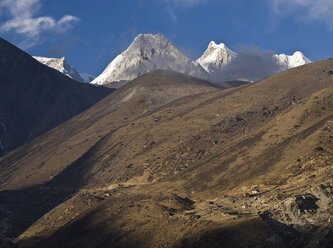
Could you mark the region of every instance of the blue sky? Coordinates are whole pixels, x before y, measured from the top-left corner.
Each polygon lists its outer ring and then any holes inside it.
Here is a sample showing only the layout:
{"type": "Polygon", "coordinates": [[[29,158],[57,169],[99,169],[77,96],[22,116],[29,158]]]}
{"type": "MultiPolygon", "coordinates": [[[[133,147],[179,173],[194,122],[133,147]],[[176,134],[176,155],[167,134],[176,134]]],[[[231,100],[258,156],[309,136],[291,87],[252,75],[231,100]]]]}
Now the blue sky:
{"type": "Polygon", "coordinates": [[[230,48],[236,51],[245,46],[255,45],[261,49],[282,53],[292,54],[295,50],[300,50],[313,61],[333,57],[333,0],[327,0],[99,0],[95,1],[84,0],[0,0],[0,36],[23,49],[32,55],[51,57],[66,57],[67,61],[81,72],[89,73],[96,76],[101,73],[110,61],[127,47],[138,33],[162,33],[176,46],[192,59],[197,59],[204,51],[211,40],[224,43],[230,48]]]}

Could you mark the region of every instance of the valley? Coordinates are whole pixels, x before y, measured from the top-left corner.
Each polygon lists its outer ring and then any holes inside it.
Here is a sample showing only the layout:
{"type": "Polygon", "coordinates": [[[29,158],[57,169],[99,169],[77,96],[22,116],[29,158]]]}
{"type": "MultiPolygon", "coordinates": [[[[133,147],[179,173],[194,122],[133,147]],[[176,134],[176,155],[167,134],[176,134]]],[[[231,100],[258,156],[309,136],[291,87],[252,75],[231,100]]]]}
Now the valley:
{"type": "Polygon", "coordinates": [[[268,1],[180,0],[74,1],[56,0],[0,0],[0,248],[333,248],[333,0],[274,0],[268,1]]]}
{"type": "Polygon", "coordinates": [[[139,77],[116,90],[93,106],[19,148],[0,158],[0,176],[1,216],[6,216],[1,225],[3,240],[13,240],[10,246],[17,247],[292,247],[330,247],[332,243],[332,152],[333,94],[332,82],[333,59],[328,59],[281,72],[261,81],[232,87],[228,84],[216,84],[179,73],[162,70],[157,70],[139,77]]]}

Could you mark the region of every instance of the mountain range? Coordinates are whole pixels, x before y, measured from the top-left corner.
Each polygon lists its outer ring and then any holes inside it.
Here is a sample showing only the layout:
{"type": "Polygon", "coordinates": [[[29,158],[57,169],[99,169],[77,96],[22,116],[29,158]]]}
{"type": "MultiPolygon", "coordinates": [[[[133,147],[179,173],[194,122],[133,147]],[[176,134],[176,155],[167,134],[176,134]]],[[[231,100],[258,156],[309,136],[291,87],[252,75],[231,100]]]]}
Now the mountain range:
{"type": "Polygon", "coordinates": [[[285,70],[303,65],[311,62],[302,52],[298,51],[291,55],[282,54],[278,55],[271,52],[260,52],[256,50],[241,51],[240,53],[237,53],[228,48],[224,43],[216,44],[213,40],[209,44],[207,49],[204,53],[196,62],[200,64],[210,75],[210,79],[219,81],[224,80],[237,80],[241,79],[251,81],[256,81],[262,79],[262,78],[285,70]],[[253,76],[252,73],[257,70],[261,70],[266,72],[264,74],[260,72],[259,74],[253,76]],[[252,68],[254,63],[258,63],[257,68],[252,68]],[[250,68],[251,72],[248,72],[244,67],[250,68]],[[265,65],[260,64],[265,62],[265,65]],[[267,67],[267,64],[272,67],[267,67]]]}
{"type": "Polygon", "coordinates": [[[217,44],[213,41],[209,43],[208,48],[198,60],[192,61],[171,43],[167,38],[160,34],[155,35],[149,34],[140,34],[134,40],[128,48],[114,59],[98,77],[94,79],[91,83],[101,85],[111,84],[113,87],[117,88],[129,81],[139,76],[157,69],[163,69],[175,71],[208,80],[221,81],[239,80],[256,81],[272,74],[312,62],[299,51],[290,56],[283,54],[278,55],[270,52],[264,63],[270,64],[272,68],[255,68],[266,72],[252,75],[246,72],[242,73],[242,66],[238,65],[246,63],[245,66],[249,66],[250,63],[244,59],[244,54],[240,55],[230,49],[223,43],[217,44]]]}
{"type": "MultiPolygon", "coordinates": [[[[2,153],[0,159],[0,248],[69,248],[128,247],[217,248],[222,247],[333,248],[333,130],[333,58],[307,64],[303,56],[280,56],[284,63],[293,64],[301,58],[306,64],[277,73],[257,82],[230,82],[218,83],[190,75],[187,67],[178,66],[187,73],[177,72],[171,68],[155,69],[122,84],[118,89],[79,83],[55,69],[41,63],[5,40],[0,39],[0,135],[2,153]]],[[[274,53],[259,54],[255,51],[232,53],[224,46],[211,43],[212,51],[218,47],[228,52],[214,52],[224,59],[220,66],[228,72],[234,72],[235,65],[242,65],[251,58],[267,62],[277,59],[274,53]]],[[[162,61],[165,53],[144,49],[146,60],[142,60],[139,68],[147,70],[153,61],[162,61]]],[[[164,47],[169,61],[177,57],[180,53],[160,36],[159,47],[164,47]]],[[[201,64],[189,60],[187,65],[195,71],[209,74],[201,64]]],[[[138,69],[129,59],[128,64],[138,69]]],[[[125,76],[130,71],[123,70],[125,76]]]]}
{"type": "Polygon", "coordinates": [[[40,62],[51,67],[80,82],[91,82],[92,84],[103,85],[113,88],[118,88],[139,76],[157,69],[162,69],[174,71],[208,80],[219,81],[232,81],[236,80],[251,81],[256,81],[276,73],[312,62],[302,52],[297,51],[292,55],[270,53],[266,54],[257,54],[259,58],[264,56],[254,69],[246,57],[253,56],[249,59],[254,63],[253,54],[237,53],[228,48],[224,43],[216,44],[213,40],[209,43],[208,47],[201,57],[195,61],[192,61],[161,34],[154,35],[150,34],[141,34],[136,37],[128,48],[114,59],[99,76],[95,78],[91,75],[78,73],[76,69],[66,63],[65,58],[57,59],[53,58],[33,57],[40,62]],[[264,68],[260,68],[260,62],[266,65],[264,68]],[[260,71],[254,75],[253,71],[260,71]],[[243,68],[248,67],[248,69],[243,68]]]}

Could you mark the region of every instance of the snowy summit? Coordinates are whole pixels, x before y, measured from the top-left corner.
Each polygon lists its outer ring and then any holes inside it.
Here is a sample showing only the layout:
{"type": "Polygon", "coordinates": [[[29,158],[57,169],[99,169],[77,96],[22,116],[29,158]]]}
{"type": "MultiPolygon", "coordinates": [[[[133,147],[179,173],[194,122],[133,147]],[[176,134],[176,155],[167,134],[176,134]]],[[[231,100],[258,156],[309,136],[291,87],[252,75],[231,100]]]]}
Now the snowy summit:
{"type": "Polygon", "coordinates": [[[305,56],[302,52],[298,51],[297,51],[292,55],[288,55],[284,54],[276,55],[273,56],[274,58],[281,67],[281,71],[284,70],[296,67],[309,63],[313,62],[305,56]]]}
{"type": "Polygon", "coordinates": [[[79,82],[83,82],[88,83],[94,79],[94,77],[90,75],[84,74],[80,74],[75,68],[68,64],[67,63],[65,57],[59,58],[61,59],[55,58],[49,58],[45,57],[33,56],[33,58],[34,58],[41,63],[59,71],[60,72],[73,79],[79,82]]]}
{"type": "Polygon", "coordinates": [[[100,76],[91,82],[93,84],[99,84],[99,85],[126,80],[131,80],[139,76],[157,69],[161,69],[170,70],[198,77],[203,78],[207,78],[208,76],[207,72],[198,64],[196,62],[192,61],[179,50],[168,40],[162,34],[151,35],[153,34],[139,34],[134,40],[128,48],[114,59],[107,67],[100,76]]]}
{"type": "MultiPolygon", "coordinates": [[[[211,75],[211,79],[219,81],[227,78],[230,80],[246,80],[251,81],[251,75],[247,75],[247,72],[243,72],[243,68],[238,64],[244,65],[244,58],[239,56],[240,55],[230,49],[223,43],[217,44],[212,40],[209,44],[207,49],[201,57],[196,61],[211,75]],[[243,75],[243,78],[237,78],[237,75],[243,75]]],[[[303,52],[297,51],[293,55],[279,54],[272,54],[272,60],[267,62],[272,64],[271,66],[276,68],[276,71],[267,72],[268,76],[274,73],[280,72],[285,70],[303,65],[311,62],[311,60],[304,56],[303,52]]]]}
{"type": "Polygon", "coordinates": [[[237,55],[235,52],[230,49],[223,43],[217,44],[213,41],[211,41],[208,46],[207,50],[204,53],[196,62],[200,64],[207,72],[212,73],[222,69],[222,67],[230,63],[237,55]]]}

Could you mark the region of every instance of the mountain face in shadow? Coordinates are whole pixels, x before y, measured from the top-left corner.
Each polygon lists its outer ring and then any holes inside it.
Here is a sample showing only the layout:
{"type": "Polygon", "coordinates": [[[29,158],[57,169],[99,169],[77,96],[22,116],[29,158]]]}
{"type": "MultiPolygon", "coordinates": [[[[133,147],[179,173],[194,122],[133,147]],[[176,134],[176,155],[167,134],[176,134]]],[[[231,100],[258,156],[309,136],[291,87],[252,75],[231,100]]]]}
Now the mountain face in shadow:
{"type": "Polygon", "coordinates": [[[4,154],[12,150],[47,131],[64,121],[83,111],[97,102],[107,95],[113,91],[111,89],[99,88],[88,85],[79,84],[55,70],[43,65],[21,50],[4,40],[0,38],[0,154],[4,154]]]}

